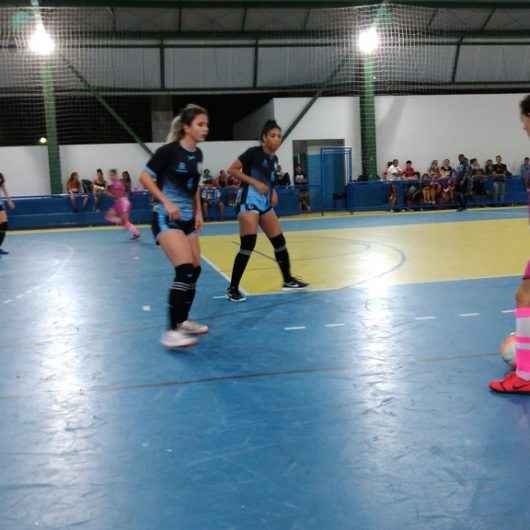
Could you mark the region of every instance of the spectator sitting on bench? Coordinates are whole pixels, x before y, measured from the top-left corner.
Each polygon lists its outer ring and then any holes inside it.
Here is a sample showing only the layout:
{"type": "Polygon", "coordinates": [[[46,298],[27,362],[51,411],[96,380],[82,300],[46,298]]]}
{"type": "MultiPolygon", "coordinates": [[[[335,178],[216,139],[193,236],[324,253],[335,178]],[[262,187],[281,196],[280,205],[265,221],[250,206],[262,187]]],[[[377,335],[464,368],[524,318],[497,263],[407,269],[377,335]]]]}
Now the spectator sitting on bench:
{"type": "Polygon", "coordinates": [[[122,173],[121,179],[125,187],[126,194],[128,195],[131,193],[132,189],[132,183],[131,178],[129,172],[125,170],[122,173]]]}
{"type": "Polygon", "coordinates": [[[283,172],[282,167],[278,164],[277,169],[275,175],[276,180],[275,181],[275,186],[284,186],[286,187],[291,185],[290,177],[289,173],[285,172],[283,172]]]}
{"type": "Polygon", "coordinates": [[[219,172],[217,179],[217,181],[218,187],[222,189],[226,187],[227,185],[227,175],[225,171],[226,170],[221,169],[219,172]]]}
{"type": "Polygon", "coordinates": [[[440,175],[442,179],[448,179],[452,177],[453,175],[453,169],[450,164],[450,160],[449,159],[445,159],[442,164],[440,168],[440,175]]]}
{"type": "Polygon", "coordinates": [[[96,177],[93,180],[94,210],[99,212],[100,208],[100,203],[103,196],[107,188],[107,183],[104,176],[102,169],[97,169],[96,177]]]}
{"type": "Polygon", "coordinates": [[[209,169],[204,169],[202,174],[200,183],[201,185],[205,182],[210,180],[212,177],[209,169]]]}
{"type": "Polygon", "coordinates": [[[82,194],[82,190],[78,172],[72,172],[69,178],[66,183],[66,191],[69,195],[69,199],[71,203],[74,212],[79,212],[78,204],[78,200],[81,196],[83,199],[82,206],[83,210],[86,206],[88,200],[88,196],[82,194]]]}
{"type": "Polygon", "coordinates": [[[240,183],[238,177],[229,176],[227,180],[227,186],[225,190],[225,202],[227,206],[232,207],[236,207],[237,198],[240,188],[240,183]]]}
{"type": "Polygon", "coordinates": [[[202,186],[200,193],[203,211],[204,219],[207,220],[209,219],[208,215],[209,207],[214,205],[218,207],[220,215],[221,220],[224,220],[224,205],[221,199],[221,190],[215,184],[212,178],[207,179],[202,186]]]}
{"type": "Polygon", "coordinates": [[[419,178],[419,172],[416,171],[412,165],[412,161],[408,160],[407,159],[406,164],[403,173],[404,178],[410,180],[414,180],[419,178]]]}
{"type": "Polygon", "coordinates": [[[472,181],[472,196],[487,196],[486,187],[486,177],[484,171],[481,167],[480,164],[476,158],[472,158],[470,161],[470,166],[472,181]]]}
{"type": "Polygon", "coordinates": [[[294,183],[295,187],[299,190],[299,195],[300,209],[303,211],[310,211],[311,209],[309,201],[308,181],[301,166],[297,165],[295,170],[294,179],[294,183]]]}
{"type": "Polygon", "coordinates": [[[489,177],[493,175],[494,167],[494,165],[492,159],[488,159],[485,163],[484,170],[486,176],[489,177]]]}
{"type": "Polygon", "coordinates": [[[401,180],[403,173],[399,166],[399,161],[398,159],[394,159],[389,167],[388,166],[387,173],[387,179],[390,180],[401,180]]]}

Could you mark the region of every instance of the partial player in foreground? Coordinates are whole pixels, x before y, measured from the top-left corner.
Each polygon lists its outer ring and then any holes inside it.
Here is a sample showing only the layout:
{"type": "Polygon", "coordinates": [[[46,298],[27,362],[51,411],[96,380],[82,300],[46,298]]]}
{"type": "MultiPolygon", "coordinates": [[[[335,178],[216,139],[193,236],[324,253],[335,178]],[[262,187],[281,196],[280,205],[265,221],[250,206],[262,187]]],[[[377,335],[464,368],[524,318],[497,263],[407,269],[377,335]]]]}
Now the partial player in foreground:
{"type": "Polygon", "coordinates": [[[4,206],[4,202],[2,198],[2,193],[5,197],[7,205],[10,209],[14,209],[15,205],[11,199],[8,193],[5,182],[5,178],[1,172],[0,174],[0,256],[9,254],[9,252],[5,251],[2,247],[8,228],[8,219],[6,211],[4,206]]]}
{"type": "MultiPolygon", "coordinates": [[[[530,260],[526,267],[523,278],[516,293],[516,308],[515,312],[516,322],[515,345],[515,370],[509,372],[502,379],[491,381],[489,385],[491,390],[502,393],[511,393],[530,394],[530,260]]],[[[524,98],[520,104],[521,118],[525,132],[530,138],[530,95],[524,98]]]]}

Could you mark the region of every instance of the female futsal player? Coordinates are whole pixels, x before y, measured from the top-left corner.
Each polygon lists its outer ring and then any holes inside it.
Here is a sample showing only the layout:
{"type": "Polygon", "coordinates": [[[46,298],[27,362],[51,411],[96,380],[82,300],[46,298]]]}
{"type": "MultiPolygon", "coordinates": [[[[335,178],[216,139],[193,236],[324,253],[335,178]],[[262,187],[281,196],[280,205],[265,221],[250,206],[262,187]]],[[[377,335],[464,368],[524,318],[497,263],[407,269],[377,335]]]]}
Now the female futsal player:
{"type": "Polygon", "coordinates": [[[201,271],[200,262],[200,250],[198,233],[203,225],[200,196],[198,189],[202,166],[203,155],[197,144],[204,140],[209,130],[207,110],[195,105],[187,105],[172,122],[166,144],[158,149],[140,176],[140,182],[154,197],[157,202],[154,208],[152,222],[153,235],[162,248],[175,269],[175,277],[169,291],[169,328],[162,336],[161,343],[168,348],[176,348],[194,345],[198,340],[193,336],[207,333],[209,327],[187,319],[195,296],[195,287],[201,271]]]}
{"type": "MultiPolygon", "coordinates": [[[[501,379],[492,381],[488,384],[493,391],[504,393],[513,393],[530,394],[530,260],[526,267],[522,281],[516,293],[516,309],[515,313],[516,319],[516,370],[510,372],[501,379]]],[[[524,129],[530,138],[530,95],[524,98],[520,104],[521,117],[524,129]]]]}
{"type": "Polygon", "coordinates": [[[121,225],[131,233],[131,239],[137,239],[141,236],[138,230],[130,221],[129,214],[131,209],[131,205],[126,193],[125,186],[118,176],[117,170],[113,169],[109,171],[109,176],[111,181],[109,186],[107,192],[114,200],[113,206],[109,209],[105,215],[106,220],[114,224],[121,225]]]}
{"type": "Polygon", "coordinates": [[[229,169],[229,174],[238,178],[242,183],[241,194],[238,207],[239,212],[238,217],[240,228],[240,249],[235,259],[232,273],[231,282],[226,292],[227,298],[234,302],[241,302],[247,299],[239,290],[239,284],[257,240],[257,230],[259,225],[268,237],[274,249],[275,255],[283,277],[283,290],[292,290],[305,288],[309,285],[291,276],[289,256],[281,227],[273,207],[277,200],[277,195],[272,188],[278,159],[275,153],[281,145],[282,135],[279,125],[274,121],[266,121],[261,134],[261,145],[249,149],[233,162],[229,169]]]}
{"type": "MultiPolygon", "coordinates": [[[[6,211],[4,207],[3,201],[0,194],[0,256],[9,254],[10,253],[1,248],[5,238],[8,227],[8,220],[6,211]]],[[[15,205],[11,199],[7,191],[5,184],[5,179],[2,173],[0,173],[0,191],[2,192],[6,199],[7,204],[10,209],[14,209],[15,205]]]]}

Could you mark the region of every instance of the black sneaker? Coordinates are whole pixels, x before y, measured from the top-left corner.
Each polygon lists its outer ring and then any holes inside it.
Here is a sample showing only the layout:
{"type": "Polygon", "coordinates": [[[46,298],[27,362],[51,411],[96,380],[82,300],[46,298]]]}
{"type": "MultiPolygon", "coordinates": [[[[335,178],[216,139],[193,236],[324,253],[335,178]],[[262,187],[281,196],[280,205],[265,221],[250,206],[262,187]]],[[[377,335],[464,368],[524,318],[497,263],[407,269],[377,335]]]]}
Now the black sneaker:
{"type": "Polygon", "coordinates": [[[0,255],[8,255],[9,253],[9,252],[4,250],[0,248],[0,255]]]}
{"type": "Polygon", "coordinates": [[[226,295],[227,299],[233,302],[242,302],[246,301],[246,297],[240,292],[238,288],[234,287],[228,287],[226,290],[226,295]]]}
{"type": "Polygon", "coordinates": [[[309,284],[302,281],[293,277],[287,282],[284,282],[283,286],[283,290],[292,290],[303,289],[309,286],[309,284]]]}

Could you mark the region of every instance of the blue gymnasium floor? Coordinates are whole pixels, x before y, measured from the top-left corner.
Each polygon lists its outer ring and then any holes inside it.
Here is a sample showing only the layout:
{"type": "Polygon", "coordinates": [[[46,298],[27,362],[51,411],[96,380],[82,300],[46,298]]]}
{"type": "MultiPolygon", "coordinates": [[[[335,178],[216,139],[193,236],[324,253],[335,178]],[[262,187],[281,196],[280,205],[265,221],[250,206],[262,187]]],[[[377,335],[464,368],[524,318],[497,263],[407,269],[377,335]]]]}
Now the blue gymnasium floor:
{"type": "MultiPolygon", "coordinates": [[[[402,259],[371,278],[353,278],[349,288],[283,295],[251,296],[246,304],[232,304],[221,298],[227,281],[206,261],[192,316],[211,325],[211,332],[195,349],[167,354],[157,343],[165,320],[165,297],[172,270],[144,227],[141,242],[128,242],[126,233],[115,229],[10,233],[5,246],[12,254],[0,259],[1,363],[0,513],[2,530],[56,529],[117,530],[325,530],[344,529],[367,530],[529,530],[528,492],[530,485],[530,398],[492,395],[487,388],[489,379],[502,375],[505,367],[496,352],[499,342],[513,327],[513,295],[519,279],[513,273],[490,278],[396,283],[386,281],[415,260],[414,252],[401,252],[402,259]]],[[[429,230],[444,223],[455,223],[455,249],[467,226],[483,231],[481,223],[527,223],[524,208],[475,212],[362,216],[283,221],[288,240],[298,241],[312,231],[412,227],[429,230]]],[[[229,234],[237,241],[236,224],[208,225],[204,240],[205,255],[218,237],[229,234]]],[[[294,269],[304,266],[293,244],[294,269]]],[[[493,254],[479,257],[484,263],[505,258],[493,254]]],[[[520,249],[530,256],[530,233],[520,249]]],[[[400,249],[396,234],[387,242],[400,249]]]]}

